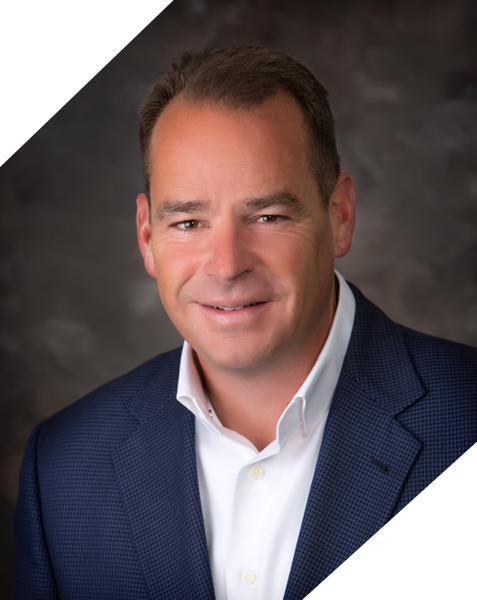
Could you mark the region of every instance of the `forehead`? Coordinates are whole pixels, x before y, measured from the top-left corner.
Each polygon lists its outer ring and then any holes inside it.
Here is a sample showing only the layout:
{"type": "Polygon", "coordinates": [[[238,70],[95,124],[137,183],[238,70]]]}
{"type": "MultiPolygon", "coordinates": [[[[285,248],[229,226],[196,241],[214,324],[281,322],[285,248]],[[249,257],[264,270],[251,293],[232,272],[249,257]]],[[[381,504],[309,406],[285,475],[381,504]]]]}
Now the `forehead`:
{"type": "Polygon", "coordinates": [[[180,97],[172,101],[161,115],[153,131],[150,154],[151,196],[156,197],[186,194],[187,197],[197,194],[241,194],[248,196],[254,193],[268,192],[274,187],[278,189],[296,187],[300,183],[313,177],[309,166],[307,148],[308,135],[303,114],[294,100],[285,94],[278,94],[260,106],[247,110],[234,110],[221,105],[193,104],[180,97]]]}

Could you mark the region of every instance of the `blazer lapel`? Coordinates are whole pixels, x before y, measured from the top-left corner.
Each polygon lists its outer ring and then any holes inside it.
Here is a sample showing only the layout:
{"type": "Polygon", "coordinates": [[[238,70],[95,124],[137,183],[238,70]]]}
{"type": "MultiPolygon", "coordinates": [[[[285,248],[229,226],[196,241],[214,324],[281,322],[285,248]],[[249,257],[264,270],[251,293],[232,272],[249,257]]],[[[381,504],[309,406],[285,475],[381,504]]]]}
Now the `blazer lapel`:
{"type": "Polygon", "coordinates": [[[169,600],[185,599],[196,600],[214,600],[214,594],[198,486],[196,466],[194,416],[175,400],[175,390],[177,386],[177,376],[173,374],[168,377],[175,383],[169,387],[168,394],[164,401],[158,402],[156,394],[162,386],[153,381],[144,387],[142,392],[130,402],[130,408],[141,419],[141,424],[125,442],[114,452],[113,459],[124,504],[139,557],[152,599],[169,600]],[[148,410],[154,404],[157,410],[148,410]]]}
{"type": "Polygon", "coordinates": [[[396,420],[397,414],[426,393],[412,367],[401,330],[382,313],[362,297],[354,288],[357,302],[355,325],[328,418],[291,569],[284,600],[301,600],[384,525],[391,517],[405,481],[422,444],[396,420]]]}

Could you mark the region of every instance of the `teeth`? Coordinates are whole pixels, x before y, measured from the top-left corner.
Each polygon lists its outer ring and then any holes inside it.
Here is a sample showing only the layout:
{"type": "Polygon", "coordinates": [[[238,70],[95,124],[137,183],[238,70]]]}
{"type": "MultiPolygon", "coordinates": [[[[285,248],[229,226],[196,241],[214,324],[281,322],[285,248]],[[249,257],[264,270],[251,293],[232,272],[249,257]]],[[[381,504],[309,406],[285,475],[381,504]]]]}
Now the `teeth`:
{"type": "Polygon", "coordinates": [[[246,307],[251,306],[258,304],[259,303],[251,303],[251,304],[240,306],[232,308],[216,306],[213,308],[224,311],[234,311],[242,309],[246,307]]]}

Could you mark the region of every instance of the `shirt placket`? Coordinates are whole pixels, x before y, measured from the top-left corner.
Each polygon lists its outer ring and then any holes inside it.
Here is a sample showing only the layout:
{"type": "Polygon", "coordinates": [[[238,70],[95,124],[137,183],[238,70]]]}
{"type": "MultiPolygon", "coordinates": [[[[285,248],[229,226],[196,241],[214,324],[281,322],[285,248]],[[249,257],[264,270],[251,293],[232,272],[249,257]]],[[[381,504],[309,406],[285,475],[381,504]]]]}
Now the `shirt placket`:
{"type": "Polygon", "coordinates": [[[255,459],[245,464],[240,471],[237,480],[230,529],[230,536],[228,542],[226,577],[227,600],[239,600],[261,598],[258,592],[262,587],[265,567],[266,555],[264,551],[265,534],[267,523],[267,508],[276,488],[276,475],[273,468],[273,460],[276,456],[270,457],[264,460],[259,460],[259,454],[255,459]]]}

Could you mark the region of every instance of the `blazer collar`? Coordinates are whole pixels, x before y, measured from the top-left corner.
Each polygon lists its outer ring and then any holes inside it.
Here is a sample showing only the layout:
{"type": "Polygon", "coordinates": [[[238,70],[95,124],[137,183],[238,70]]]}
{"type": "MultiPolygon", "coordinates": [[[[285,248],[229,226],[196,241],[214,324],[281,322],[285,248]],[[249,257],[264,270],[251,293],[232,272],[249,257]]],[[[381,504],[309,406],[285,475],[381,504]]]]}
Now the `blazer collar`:
{"type": "Polygon", "coordinates": [[[382,311],[363,296],[356,286],[349,284],[356,298],[356,313],[354,326],[343,367],[363,390],[374,400],[394,416],[412,404],[426,392],[416,372],[405,341],[404,328],[390,320],[382,311]]]}
{"type": "Polygon", "coordinates": [[[180,351],[175,351],[159,358],[161,363],[144,383],[138,394],[128,400],[128,407],[140,422],[139,426],[113,454],[113,460],[125,509],[151,598],[157,600],[176,600],[180,598],[196,598],[200,600],[214,600],[214,592],[199,493],[196,464],[194,416],[175,400],[180,351]]]}
{"type": "Polygon", "coordinates": [[[385,524],[391,518],[403,485],[421,447],[421,443],[394,417],[424,395],[425,391],[413,367],[405,342],[403,331],[365,298],[352,286],[357,301],[355,322],[347,353],[329,413],[285,594],[285,600],[301,600],[385,524]]]}

